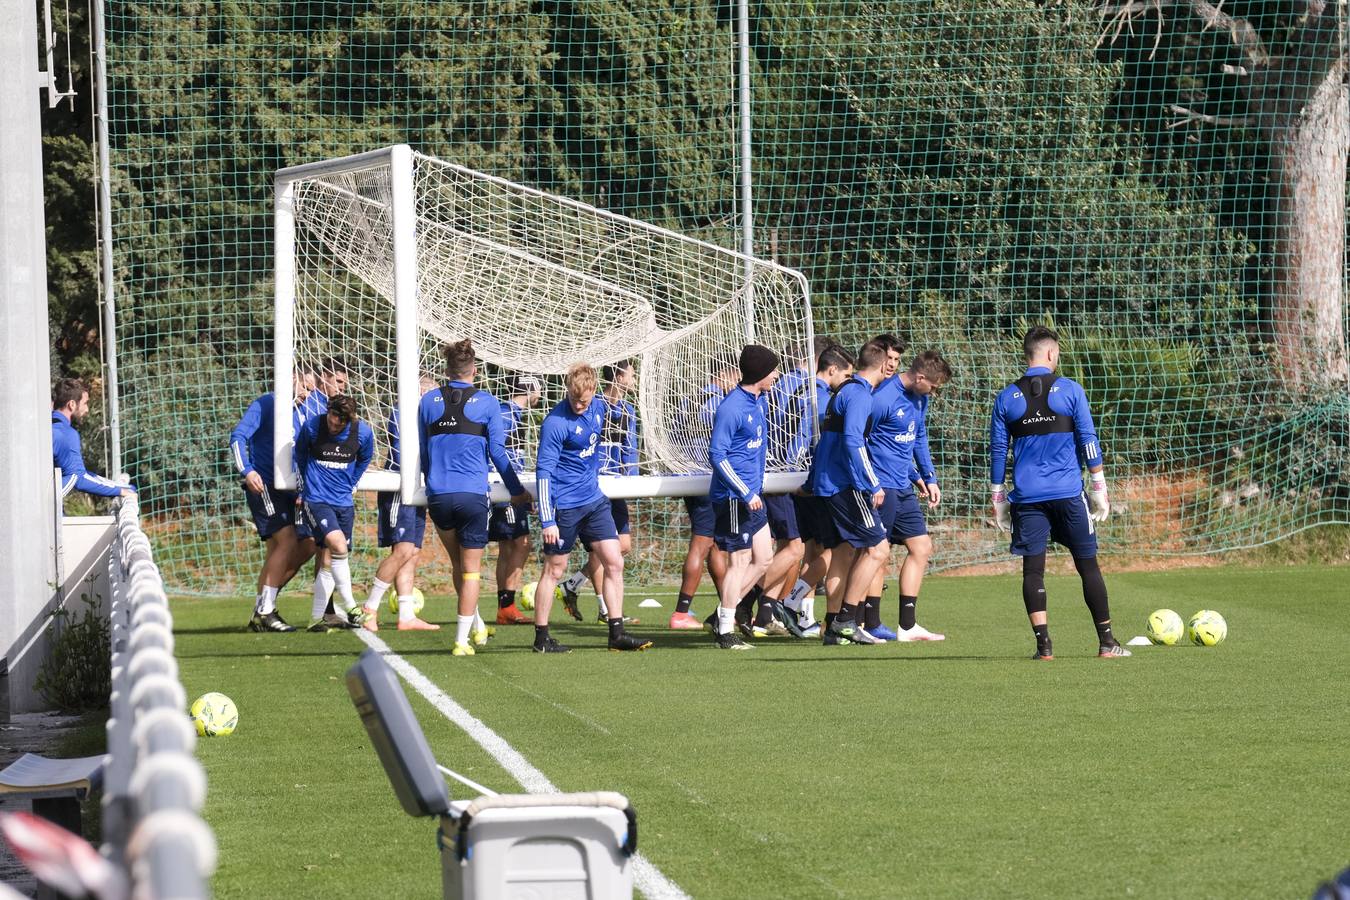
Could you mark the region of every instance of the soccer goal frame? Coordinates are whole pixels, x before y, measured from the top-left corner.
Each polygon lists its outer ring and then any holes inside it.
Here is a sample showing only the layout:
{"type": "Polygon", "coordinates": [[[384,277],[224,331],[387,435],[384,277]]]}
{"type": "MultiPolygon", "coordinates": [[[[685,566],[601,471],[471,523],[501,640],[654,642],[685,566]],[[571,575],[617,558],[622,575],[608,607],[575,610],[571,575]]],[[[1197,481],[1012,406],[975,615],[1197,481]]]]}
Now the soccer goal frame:
{"type": "MultiPolygon", "coordinates": [[[[293,166],[276,171],[274,216],[275,300],[273,379],[275,395],[273,482],[277,488],[295,490],[298,480],[292,464],[294,446],[291,417],[282,413],[295,405],[294,378],[298,363],[316,362],[297,359],[297,185],[325,178],[356,177],[387,168],[387,190],[378,203],[351,194],[351,204],[363,203],[379,214],[371,230],[389,246],[392,263],[388,277],[372,288],[392,306],[396,386],[395,414],[400,435],[413,437],[399,441],[398,472],[368,469],[357,486],[362,491],[398,491],[404,503],[425,504],[418,439],[418,410],[422,394],[419,384],[428,335],[418,305],[429,301],[419,284],[419,212],[415,166],[431,164],[527,202],[630,232],[662,246],[673,245],[743,270],[736,294],[720,297],[715,306],[742,309],[737,338],[749,343],[757,337],[754,273],[770,273],[776,284],[790,282],[793,302],[800,302],[800,332],[793,331],[793,343],[808,349],[814,344],[809,287],[803,272],[576,201],[424,156],[401,144],[340,158],[293,166]]],[[[708,491],[710,474],[677,472],[601,477],[601,489],[611,498],[702,495],[708,491]]],[[[634,295],[634,287],[563,266],[524,250],[507,247],[497,251],[536,269],[562,268],[568,281],[583,290],[605,291],[620,297],[634,295]]],[[[648,346],[609,347],[587,360],[598,367],[684,340],[680,329],[673,329],[648,346]]],[[[765,493],[786,493],[798,489],[806,477],[803,471],[773,471],[766,474],[765,493]]],[[[491,487],[494,502],[509,499],[500,479],[492,472],[491,487]]],[[[806,390],[807,415],[816,416],[814,390],[806,390]]],[[[522,471],[522,482],[533,489],[533,472],[522,471]]],[[[540,371],[560,375],[556,360],[540,371]]],[[[477,235],[459,233],[457,239],[476,243],[477,235]]]]}

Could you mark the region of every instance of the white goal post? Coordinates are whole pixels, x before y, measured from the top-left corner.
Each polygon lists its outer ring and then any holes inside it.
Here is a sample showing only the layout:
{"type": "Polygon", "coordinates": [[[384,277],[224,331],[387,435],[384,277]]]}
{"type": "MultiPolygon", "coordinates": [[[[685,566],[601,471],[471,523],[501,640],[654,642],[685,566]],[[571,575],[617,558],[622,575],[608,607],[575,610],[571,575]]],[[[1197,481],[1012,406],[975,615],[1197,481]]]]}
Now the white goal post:
{"type": "MultiPolygon", "coordinates": [[[[572,362],[585,360],[598,368],[633,359],[639,376],[633,402],[641,429],[639,475],[602,476],[602,488],[611,498],[705,494],[708,488],[709,385],[725,382],[748,335],[784,355],[784,371],[810,363],[814,338],[807,281],[801,272],[599,208],[472,170],[397,146],[283,169],[275,175],[274,485],[294,490],[292,420],[294,373],[315,371],[337,358],[348,375],[348,390],[377,436],[377,456],[358,489],[399,492],[406,503],[423,503],[416,421],[423,373],[443,379],[442,345],[471,337],[481,362],[477,384],[505,401],[522,375],[544,384],[544,403],[523,419],[513,439],[524,471],[532,468],[538,421],[562,397],[561,376],[572,362]],[[391,430],[409,438],[392,454],[391,430]]],[[[771,453],[766,492],[787,492],[801,485],[800,461],[771,453]]],[[[766,437],[771,448],[791,444],[792,417],[775,416],[766,437]]],[[[801,401],[814,417],[813,371],[805,372],[801,401]]],[[[493,500],[508,499],[494,472],[493,500]]]]}

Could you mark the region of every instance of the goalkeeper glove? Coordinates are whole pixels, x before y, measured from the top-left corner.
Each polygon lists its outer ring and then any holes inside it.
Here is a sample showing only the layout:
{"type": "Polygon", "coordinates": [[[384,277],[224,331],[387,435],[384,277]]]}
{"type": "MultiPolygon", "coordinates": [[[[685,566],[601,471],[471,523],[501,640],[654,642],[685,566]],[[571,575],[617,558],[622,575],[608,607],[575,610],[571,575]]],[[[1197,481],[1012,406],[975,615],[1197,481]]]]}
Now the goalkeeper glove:
{"type": "Polygon", "coordinates": [[[1000,484],[991,484],[991,502],[993,507],[995,524],[1001,531],[1011,531],[1012,524],[1010,506],[1004,486],[1000,484]]]}
{"type": "Polygon", "coordinates": [[[1095,523],[1103,522],[1108,518],[1110,511],[1110,506],[1104,472],[1090,473],[1091,481],[1091,486],[1087,496],[1090,519],[1095,523]]]}

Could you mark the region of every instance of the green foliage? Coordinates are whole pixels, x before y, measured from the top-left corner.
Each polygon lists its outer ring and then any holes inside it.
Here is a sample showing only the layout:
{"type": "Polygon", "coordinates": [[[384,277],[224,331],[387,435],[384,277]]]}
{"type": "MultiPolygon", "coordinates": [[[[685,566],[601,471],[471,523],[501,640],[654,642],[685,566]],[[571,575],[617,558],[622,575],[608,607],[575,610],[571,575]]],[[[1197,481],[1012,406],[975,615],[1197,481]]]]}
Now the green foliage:
{"type": "MultiPolygon", "coordinates": [[[[1269,264],[1260,135],[1217,127],[1168,129],[1167,103],[1203,92],[1211,113],[1238,112],[1222,78],[1185,72],[1198,58],[1207,72],[1226,62],[1217,30],[1181,29],[1153,64],[1147,28],[1127,34],[1128,47],[1097,48],[1101,20],[1090,2],[766,0],[752,5],[756,252],[807,271],[818,330],[852,343],[884,329],[939,347],[957,364],[958,379],[935,406],[931,434],[945,481],[980,482],[990,393],[1016,375],[1018,322],[1051,318],[1069,331],[1083,356],[1066,359],[1098,405],[1112,460],[1133,472],[1196,467],[1231,482],[1212,456],[1268,410],[1257,373],[1268,315],[1253,284],[1269,264]]],[[[733,5],[723,0],[573,0],[544,4],[513,0],[302,2],[172,2],[107,4],[124,455],[149,513],[182,530],[176,547],[210,588],[244,577],[246,522],[226,449],[227,430],[253,397],[269,388],[272,309],[272,174],[276,168],[405,141],[424,152],[646,219],[726,246],[737,243],[738,146],[733,5]]],[[[47,115],[54,348],[64,370],[90,374],[97,358],[86,89],[75,111],[47,115]]],[[[1294,36],[1286,4],[1249,3],[1270,46],[1289,46],[1294,36]]],[[[1301,500],[1281,522],[1345,514],[1344,493],[1329,489],[1301,500]]],[[[662,526],[653,560],[678,556],[679,525],[662,526]]],[[[978,526],[982,500],[958,491],[949,507],[978,526]]],[[[97,430],[84,429],[87,454],[98,460],[97,430]]],[[[976,540],[968,559],[994,551],[993,541],[976,540]]],[[[83,38],[83,10],[72,10],[75,37],[83,38]]],[[[77,44],[77,88],[88,81],[77,44]]]]}
{"type": "Polygon", "coordinates": [[[43,661],[35,680],[35,687],[47,702],[59,710],[76,712],[88,710],[106,709],[111,688],[110,627],[106,616],[101,615],[99,598],[86,593],[79,598],[86,608],[79,618],[65,608],[57,609],[48,627],[50,650],[48,658],[43,661]]]}

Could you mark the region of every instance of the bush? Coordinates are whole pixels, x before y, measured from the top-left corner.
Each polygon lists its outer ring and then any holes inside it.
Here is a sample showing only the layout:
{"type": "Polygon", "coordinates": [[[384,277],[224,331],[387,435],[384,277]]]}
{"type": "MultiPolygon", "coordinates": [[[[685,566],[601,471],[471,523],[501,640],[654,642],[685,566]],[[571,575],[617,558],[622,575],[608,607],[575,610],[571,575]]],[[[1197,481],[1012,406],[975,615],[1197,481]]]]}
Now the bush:
{"type": "Polygon", "coordinates": [[[56,709],[73,712],[106,709],[111,691],[110,626],[106,618],[100,615],[98,598],[85,593],[80,596],[86,608],[83,615],[77,619],[67,608],[55,611],[48,627],[51,640],[50,654],[38,671],[35,686],[44,699],[56,709]]]}

